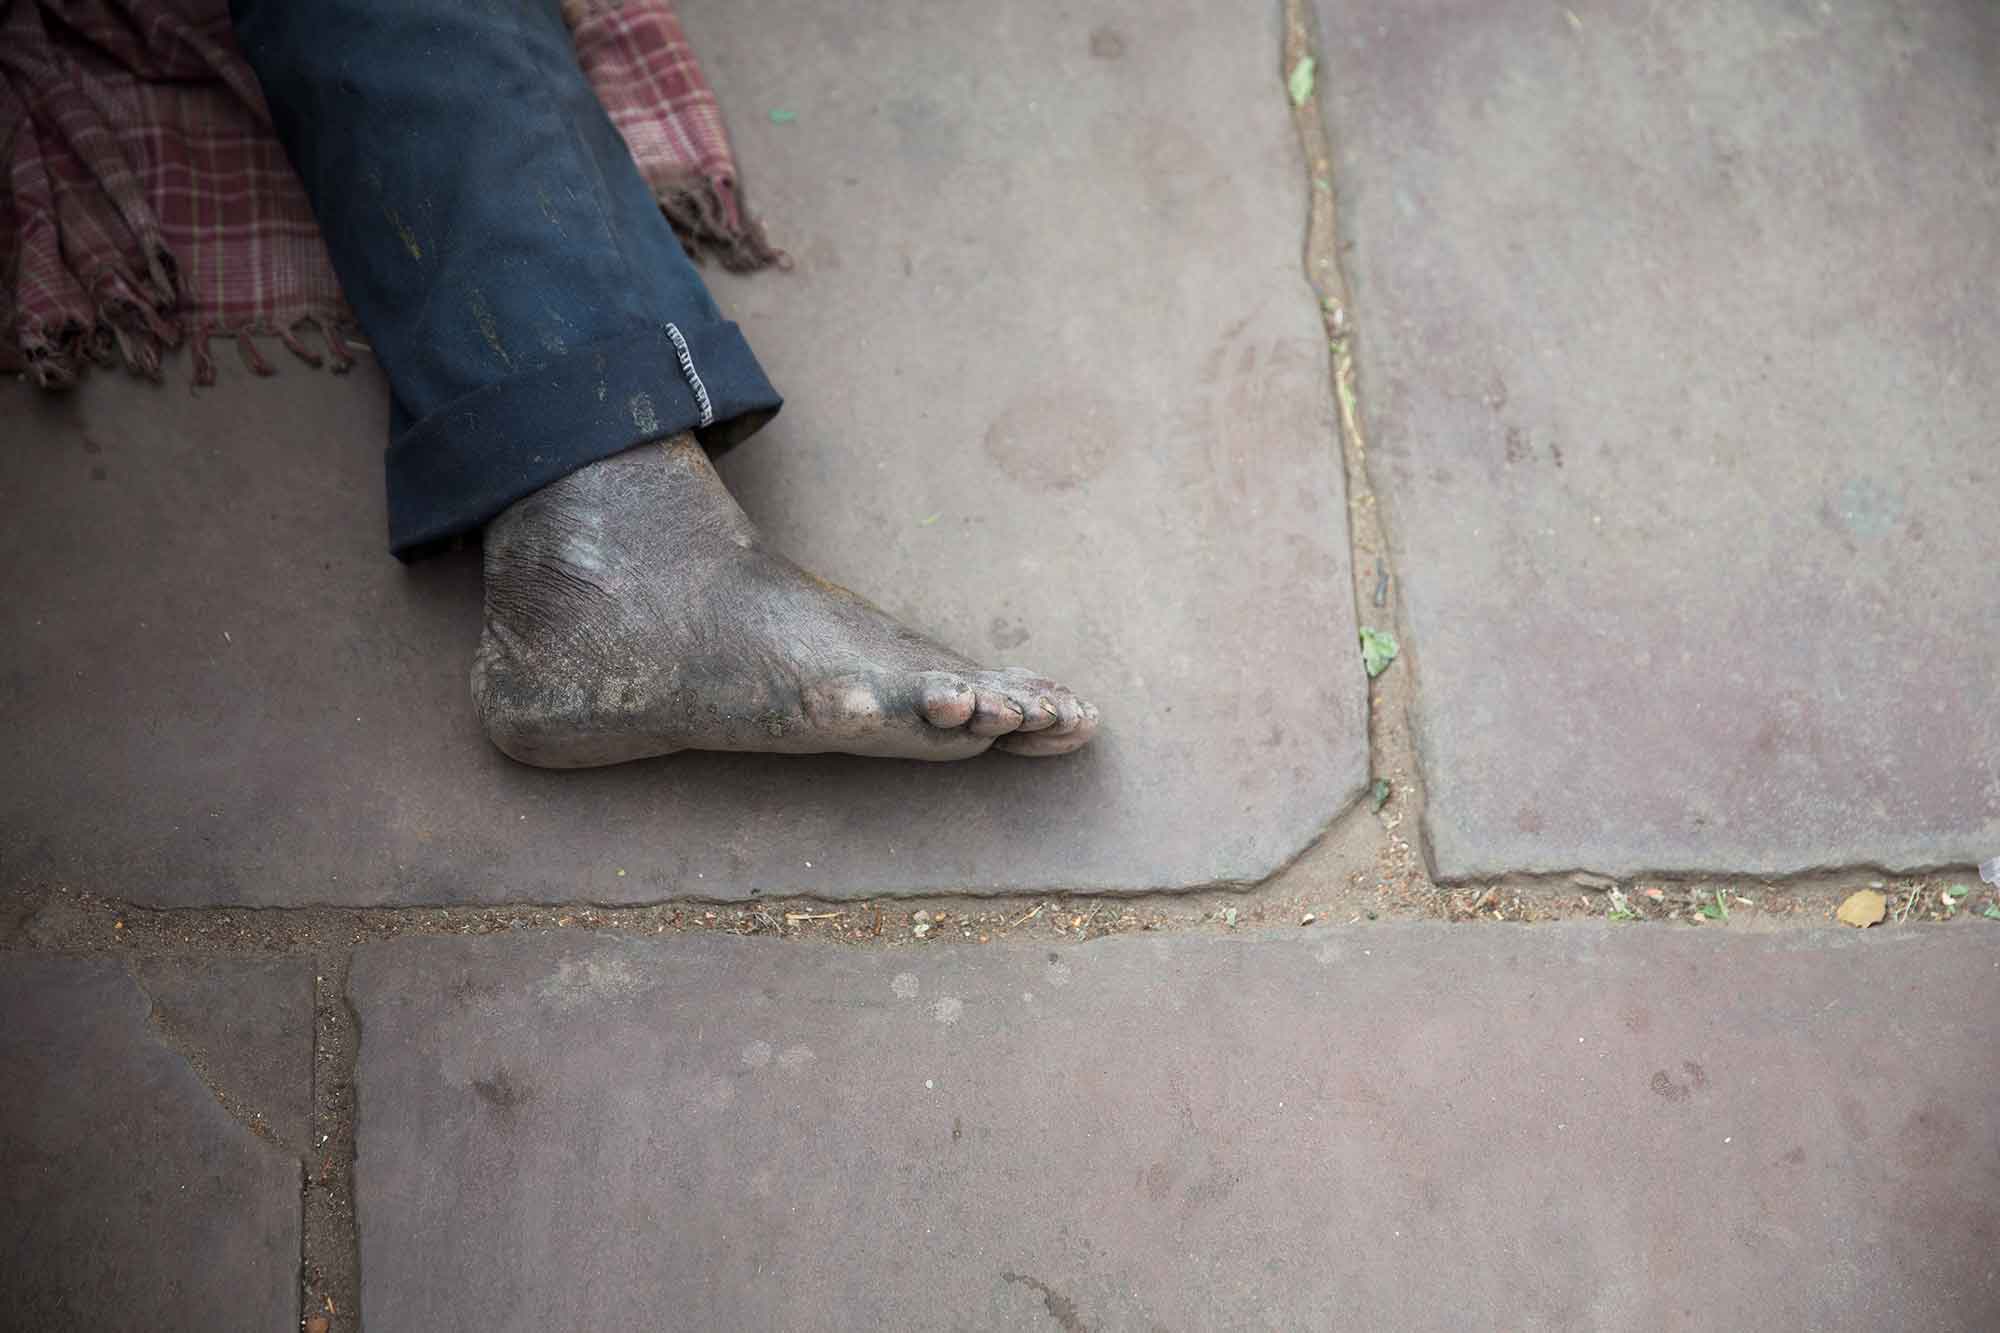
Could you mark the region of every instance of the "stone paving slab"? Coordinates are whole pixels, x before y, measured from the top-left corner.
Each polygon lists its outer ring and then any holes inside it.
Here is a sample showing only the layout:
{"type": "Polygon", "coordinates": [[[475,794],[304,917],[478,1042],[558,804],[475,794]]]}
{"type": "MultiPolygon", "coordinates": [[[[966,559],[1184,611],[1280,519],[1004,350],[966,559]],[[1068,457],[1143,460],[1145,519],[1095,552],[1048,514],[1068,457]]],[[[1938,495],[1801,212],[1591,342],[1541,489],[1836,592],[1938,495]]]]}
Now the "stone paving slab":
{"type": "Polygon", "coordinates": [[[1973,1329],[2000,1322],[2000,1140],[1993,1099],[2000,1063],[1986,1000],[2000,976],[1995,930],[1972,921],[1925,932],[1747,934],[1585,927],[1380,926],[1261,939],[1125,936],[1062,949],[1007,945],[869,950],[711,937],[652,940],[581,934],[405,939],[361,947],[349,983],[361,1030],[357,1179],[364,1319],[371,1332],[629,1327],[1117,1330],[1166,1328],[1973,1329]]]}
{"type": "Polygon", "coordinates": [[[2000,8],[1966,3],[1551,5],[1535,0],[1440,6],[1381,0],[1318,0],[1323,94],[1354,306],[1361,401],[1412,630],[1431,855],[1444,876],[1571,869],[1792,871],[1855,862],[1900,869],[1969,862],[2000,853],[2000,560],[1994,559],[2000,441],[2000,164],[1991,129],[2000,114],[2000,8]]]}
{"type": "Polygon", "coordinates": [[[197,394],[97,378],[70,399],[39,403],[20,385],[0,394],[0,557],[15,593],[0,602],[0,729],[17,743],[0,783],[0,883],[59,881],[153,904],[648,900],[674,895],[1149,888],[1263,877],[1301,849],[1366,783],[1365,688],[1357,668],[1340,470],[1319,320],[1298,263],[1305,180],[1275,67],[1277,12],[1126,1],[1024,23],[1009,6],[905,1],[853,10],[699,0],[681,9],[732,112],[752,193],[797,267],[717,287],[789,399],[778,424],[724,461],[728,479],[788,553],[970,653],[1061,675],[1102,705],[1109,727],[1089,753],[1050,764],[996,756],[962,767],[692,755],[590,775],[532,773],[493,753],[475,726],[466,683],[478,627],[478,562],[469,552],[405,571],[385,554],[380,455],[388,405],[373,374],[337,379],[286,364],[277,378],[197,394]]]}
{"type": "Polygon", "coordinates": [[[151,1002],[151,1024],[170,1046],[192,1064],[200,1078],[234,1114],[297,1156],[308,1154],[313,1107],[315,971],[311,962],[295,959],[219,959],[196,962],[178,958],[132,959],[131,971],[151,1002]]]}
{"type": "MultiPolygon", "coordinates": [[[[120,1330],[275,1333],[297,1327],[300,1253],[300,1160],[239,1122],[175,1049],[147,992],[120,963],[11,953],[0,956],[0,1183],[0,1328],[12,1330],[120,1330]]],[[[295,983],[305,964],[279,966],[190,963],[149,965],[147,985],[167,994],[164,1012],[197,995],[238,1007],[237,1028],[286,1042],[288,1050],[228,1056],[231,1075],[260,1060],[265,1072],[227,1088],[246,1110],[310,1103],[312,1007],[295,983]]],[[[182,1029],[205,1021],[183,1013],[182,1029]]]]}

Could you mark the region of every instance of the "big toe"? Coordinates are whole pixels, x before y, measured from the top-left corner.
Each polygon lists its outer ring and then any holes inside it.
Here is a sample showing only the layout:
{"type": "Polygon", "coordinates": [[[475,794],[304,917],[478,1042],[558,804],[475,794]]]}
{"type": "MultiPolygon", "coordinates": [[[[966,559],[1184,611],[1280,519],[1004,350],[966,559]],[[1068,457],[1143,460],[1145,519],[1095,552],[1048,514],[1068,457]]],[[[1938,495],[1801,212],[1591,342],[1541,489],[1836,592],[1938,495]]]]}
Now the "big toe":
{"type": "Polygon", "coordinates": [[[974,717],[977,710],[978,696],[969,682],[957,675],[941,672],[926,673],[920,692],[920,709],[926,721],[939,728],[952,729],[966,726],[974,717]]]}

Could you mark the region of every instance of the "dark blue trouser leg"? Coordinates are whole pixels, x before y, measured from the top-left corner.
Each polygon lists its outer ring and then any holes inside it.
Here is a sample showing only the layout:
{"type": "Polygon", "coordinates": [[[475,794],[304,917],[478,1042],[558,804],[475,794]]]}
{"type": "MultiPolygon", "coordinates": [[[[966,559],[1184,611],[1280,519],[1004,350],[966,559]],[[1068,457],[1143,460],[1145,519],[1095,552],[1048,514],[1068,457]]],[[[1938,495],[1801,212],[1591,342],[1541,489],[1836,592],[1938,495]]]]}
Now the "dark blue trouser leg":
{"type": "Polygon", "coordinates": [[[304,182],[347,296],[390,380],[395,397],[387,473],[392,550],[405,558],[483,524],[512,502],[585,465],[651,440],[693,429],[715,450],[759,428],[781,404],[736,326],[723,320],[581,72],[555,0],[231,0],[238,37],[262,84],[280,135],[304,182]]]}

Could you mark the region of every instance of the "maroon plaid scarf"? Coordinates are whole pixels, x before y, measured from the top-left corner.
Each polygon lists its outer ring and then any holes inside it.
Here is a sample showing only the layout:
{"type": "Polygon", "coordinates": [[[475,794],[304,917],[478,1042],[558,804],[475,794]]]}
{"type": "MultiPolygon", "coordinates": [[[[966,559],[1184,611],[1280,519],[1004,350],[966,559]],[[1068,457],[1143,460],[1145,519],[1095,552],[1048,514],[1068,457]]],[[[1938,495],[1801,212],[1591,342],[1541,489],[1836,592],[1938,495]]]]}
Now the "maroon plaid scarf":
{"type": "MultiPolygon", "coordinates": [[[[209,339],[232,335],[247,366],[259,375],[272,373],[252,335],[275,337],[306,362],[345,370],[353,358],[343,334],[354,327],[305,196],[273,132],[257,81],[236,46],[223,0],[0,0],[0,307],[0,366],[21,370],[44,388],[70,385],[88,363],[116,364],[157,378],[164,350],[189,342],[195,382],[214,382],[209,339]],[[315,326],[324,340],[323,354],[300,336],[315,326]]],[[[564,0],[582,68],[691,253],[709,250],[729,269],[751,269],[782,260],[743,211],[722,117],[668,0],[564,0]]]]}

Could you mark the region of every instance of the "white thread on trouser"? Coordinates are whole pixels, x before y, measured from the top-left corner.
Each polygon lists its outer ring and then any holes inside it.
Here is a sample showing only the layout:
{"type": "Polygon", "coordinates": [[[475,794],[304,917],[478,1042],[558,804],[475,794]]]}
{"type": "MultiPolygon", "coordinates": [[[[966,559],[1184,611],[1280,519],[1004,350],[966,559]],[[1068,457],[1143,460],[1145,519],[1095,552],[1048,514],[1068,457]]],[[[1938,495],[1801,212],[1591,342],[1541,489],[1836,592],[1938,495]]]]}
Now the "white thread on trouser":
{"type": "Polygon", "coordinates": [[[670,321],[663,327],[676,348],[679,364],[696,400],[700,414],[699,425],[704,427],[712,424],[714,420],[713,406],[707,390],[694,364],[690,349],[680,330],[670,321]]]}

